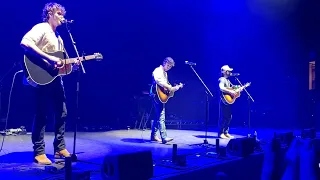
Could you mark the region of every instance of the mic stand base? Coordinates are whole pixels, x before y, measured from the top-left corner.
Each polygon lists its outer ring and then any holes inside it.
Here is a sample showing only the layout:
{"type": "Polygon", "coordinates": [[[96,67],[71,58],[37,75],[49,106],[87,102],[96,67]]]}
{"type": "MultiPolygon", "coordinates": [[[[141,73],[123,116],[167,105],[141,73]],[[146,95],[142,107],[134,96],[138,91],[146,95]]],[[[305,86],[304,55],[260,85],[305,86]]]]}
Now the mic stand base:
{"type": "Polygon", "coordinates": [[[191,146],[199,146],[208,148],[212,148],[216,146],[217,145],[209,144],[209,143],[207,139],[208,126],[209,112],[209,96],[207,92],[205,93],[207,93],[206,96],[206,113],[205,128],[206,128],[205,133],[205,140],[204,138],[203,143],[199,144],[194,144],[191,146]]]}
{"type": "Polygon", "coordinates": [[[73,162],[77,162],[78,160],[77,155],[75,154],[71,154],[71,161],[73,162]]]}

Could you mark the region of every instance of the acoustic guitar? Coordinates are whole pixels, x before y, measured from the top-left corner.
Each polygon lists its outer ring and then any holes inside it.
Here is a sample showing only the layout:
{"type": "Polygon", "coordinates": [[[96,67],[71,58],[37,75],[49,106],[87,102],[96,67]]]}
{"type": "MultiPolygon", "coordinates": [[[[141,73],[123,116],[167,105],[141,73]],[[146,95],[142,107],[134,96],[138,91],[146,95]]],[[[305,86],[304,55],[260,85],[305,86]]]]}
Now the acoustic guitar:
{"type": "Polygon", "coordinates": [[[222,95],[224,99],[227,104],[232,104],[234,103],[236,99],[240,97],[242,91],[247,87],[251,85],[251,82],[248,82],[250,83],[246,83],[244,86],[238,87],[236,86],[231,88],[227,88],[228,90],[232,90],[236,91],[236,94],[234,95],[229,94],[231,93],[226,92],[222,92],[222,95]]]}
{"type": "MultiPolygon", "coordinates": [[[[156,85],[156,90],[158,97],[160,101],[160,102],[164,103],[168,103],[167,102],[170,98],[174,96],[175,91],[170,91],[166,88],[162,87],[157,84],[156,85]]],[[[180,83],[180,84],[175,86],[180,87],[177,89],[183,88],[184,84],[180,83]]]]}
{"type": "MultiPolygon", "coordinates": [[[[26,78],[28,83],[33,86],[35,87],[39,85],[45,85],[51,83],[56,77],[70,74],[72,71],[72,64],[76,62],[78,58],[70,58],[66,59],[66,53],[61,51],[57,51],[52,53],[46,53],[48,54],[59,58],[62,59],[63,63],[64,63],[62,67],[56,67],[54,63],[55,62],[50,61],[50,62],[37,56],[30,53],[25,53],[23,67],[26,78]]],[[[81,61],[94,60],[92,59],[99,60],[100,60],[104,57],[99,53],[95,53],[92,55],[84,56],[79,59],[81,61]]]]}

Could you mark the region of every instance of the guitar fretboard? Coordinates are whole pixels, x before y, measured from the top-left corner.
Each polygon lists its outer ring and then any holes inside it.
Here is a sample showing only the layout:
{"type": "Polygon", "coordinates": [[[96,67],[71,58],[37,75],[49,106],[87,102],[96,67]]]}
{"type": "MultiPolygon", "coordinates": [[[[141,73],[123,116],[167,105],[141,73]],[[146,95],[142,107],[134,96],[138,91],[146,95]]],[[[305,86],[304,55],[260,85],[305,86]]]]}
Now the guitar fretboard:
{"type": "MultiPolygon", "coordinates": [[[[81,56],[80,59],[82,61],[94,59],[97,57],[94,55],[89,55],[87,56],[83,56],[85,57],[81,56]]],[[[62,60],[66,63],[64,64],[70,64],[75,63],[78,58],[68,58],[70,59],[66,59],[62,60]]]]}

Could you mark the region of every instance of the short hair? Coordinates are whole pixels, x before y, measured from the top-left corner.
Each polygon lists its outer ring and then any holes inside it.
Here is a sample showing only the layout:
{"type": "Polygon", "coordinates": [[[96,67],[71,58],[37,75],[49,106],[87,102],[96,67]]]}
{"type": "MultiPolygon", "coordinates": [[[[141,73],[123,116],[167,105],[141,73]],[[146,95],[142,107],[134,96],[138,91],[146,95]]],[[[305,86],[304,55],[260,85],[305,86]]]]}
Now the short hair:
{"type": "Polygon", "coordinates": [[[167,57],[163,60],[163,64],[166,64],[167,63],[173,66],[175,66],[175,62],[171,57],[167,57]]]}
{"type": "Polygon", "coordinates": [[[47,22],[49,18],[49,12],[52,12],[53,13],[57,11],[58,10],[63,11],[61,12],[65,15],[66,14],[66,10],[65,10],[64,6],[61,5],[57,3],[53,2],[48,2],[50,3],[45,4],[44,9],[43,7],[42,18],[43,22],[47,22]]]}

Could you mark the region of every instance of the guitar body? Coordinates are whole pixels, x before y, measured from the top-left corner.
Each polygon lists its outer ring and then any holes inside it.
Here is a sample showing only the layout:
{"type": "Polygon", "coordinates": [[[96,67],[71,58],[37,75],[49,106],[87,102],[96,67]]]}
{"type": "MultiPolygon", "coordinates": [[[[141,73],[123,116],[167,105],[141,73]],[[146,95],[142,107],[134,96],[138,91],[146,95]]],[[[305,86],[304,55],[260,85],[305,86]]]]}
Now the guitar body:
{"type": "Polygon", "coordinates": [[[245,88],[251,85],[251,81],[250,83],[246,83],[244,86],[240,87],[232,88],[233,87],[229,88],[226,89],[230,90],[233,90],[237,92],[235,93],[237,94],[233,95],[229,93],[223,92],[221,93],[223,98],[226,101],[223,103],[227,104],[225,103],[229,104],[233,104],[237,98],[239,98],[241,94],[241,91],[245,88]]]}
{"type": "MultiPolygon", "coordinates": [[[[227,104],[233,104],[238,97],[240,97],[240,94],[242,93],[238,92],[237,92],[235,96],[232,95],[228,93],[222,92],[222,95],[224,99],[227,104]]],[[[226,89],[233,90],[233,88],[232,88],[228,88],[226,89]]]]}
{"type": "MultiPolygon", "coordinates": [[[[164,103],[168,103],[167,102],[170,98],[174,96],[174,92],[176,91],[170,91],[167,89],[162,87],[157,84],[156,85],[156,90],[158,97],[160,101],[160,102],[164,103]]],[[[174,86],[177,87],[179,88],[177,89],[183,88],[184,84],[180,83],[181,84],[174,86]]]]}
{"type": "MultiPolygon", "coordinates": [[[[37,56],[33,55],[29,53],[26,53],[24,57],[24,66],[23,66],[26,78],[29,84],[35,87],[35,86],[40,85],[46,85],[50,83],[57,77],[63,75],[67,75],[71,73],[72,71],[72,64],[66,64],[61,68],[56,68],[52,62],[49,62],[37,56]]],[[[56,51],[58,52],[48,53],[47,54],[57,57],[61,59],[66,59],[66,55],[65,53],[61,51],[56,51]]]]}
{"type": "Polygon", "coordinates": [[[165,88],[162,87],[157,84],[156,85],[156,90],[158,97],[160,101],[160,102],[164,103],[168,103],[167,102],[169,99],[170,98],[174,96],[174,92],[171,92],[165,88]]]}

